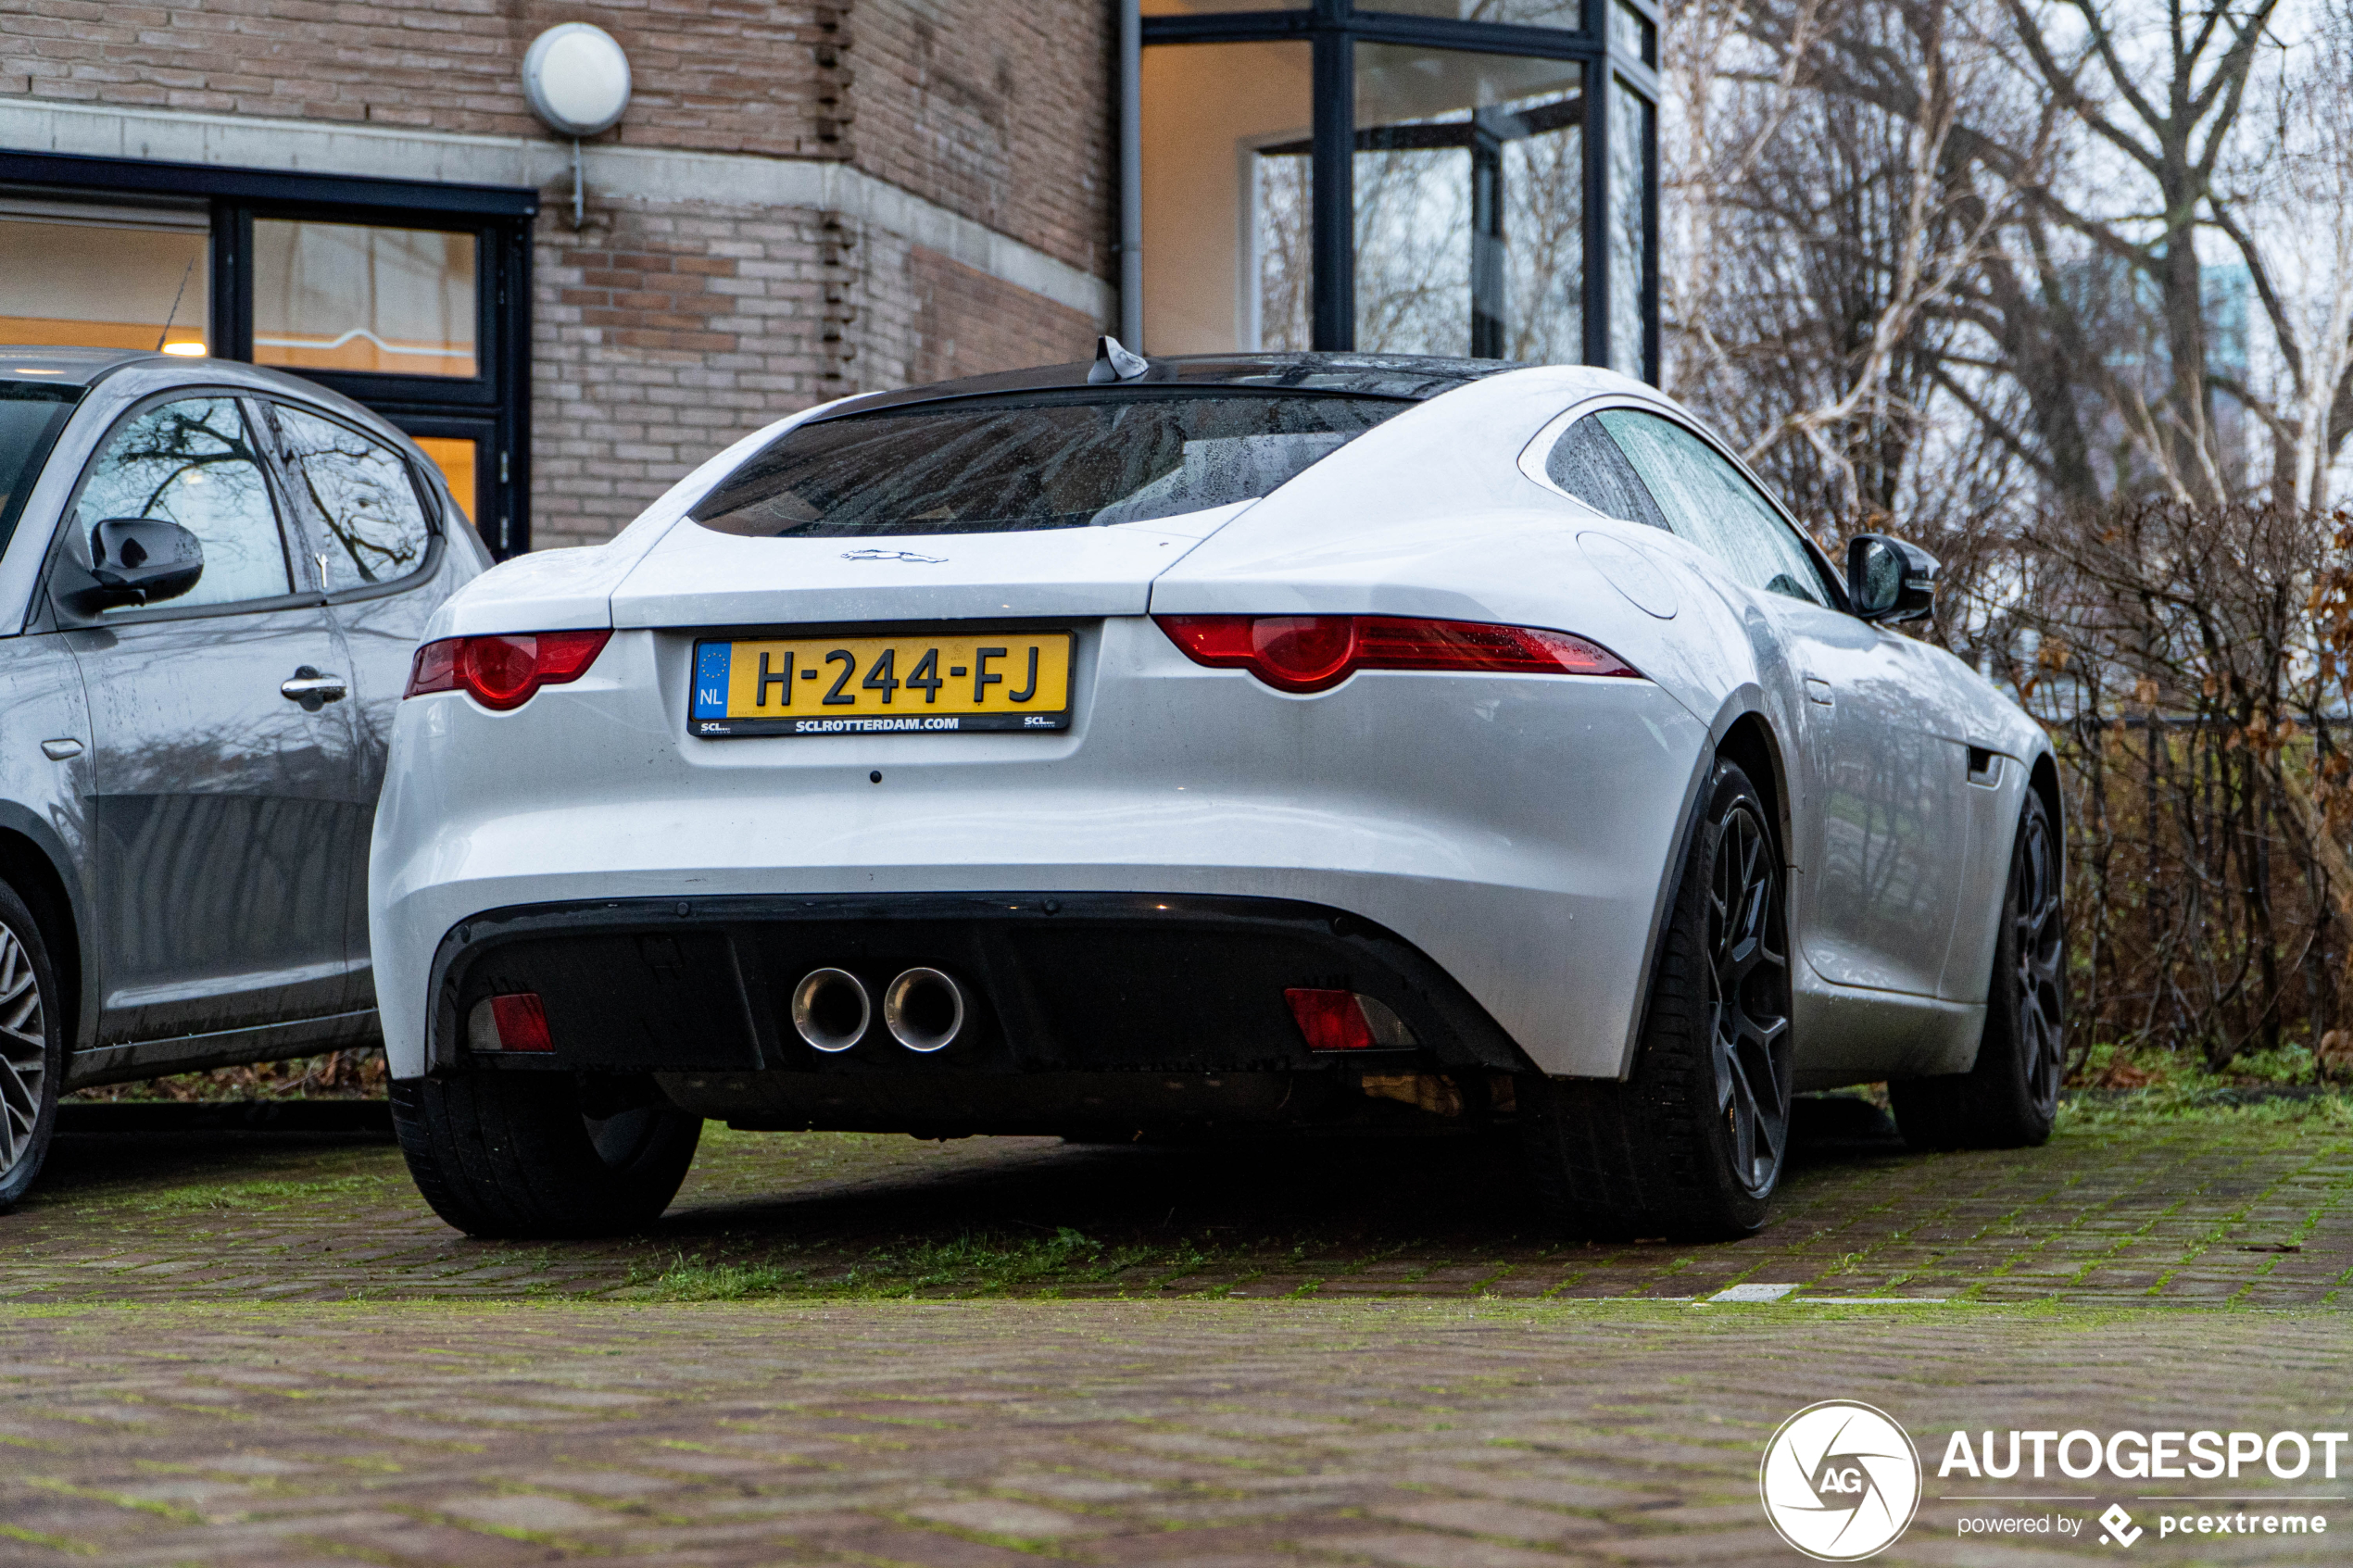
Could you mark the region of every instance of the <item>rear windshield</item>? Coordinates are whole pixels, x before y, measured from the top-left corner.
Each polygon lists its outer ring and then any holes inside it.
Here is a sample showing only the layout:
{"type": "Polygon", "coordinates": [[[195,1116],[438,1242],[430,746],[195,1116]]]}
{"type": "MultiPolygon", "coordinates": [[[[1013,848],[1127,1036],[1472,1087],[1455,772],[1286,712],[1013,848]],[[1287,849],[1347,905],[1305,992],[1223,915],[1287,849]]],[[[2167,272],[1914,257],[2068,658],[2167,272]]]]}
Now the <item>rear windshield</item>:
{"type": "Polygon", "coordinates": [[[31,490],[40,477],[48,449],[81,394],[81,388],[0,380],[0,548],[5,548],[31,490]]]}
{"type": "Polygon", "coordinates": [[[1077,398],[1064,396],[975,399],[820,421],[787,432],[721,483],[689,515],[713,530],[749,536],[806,537],[989,533],[1113,525],[1176,515],[1263,496],[1357,435],[1414,405],[1402,399],[1222,394],[1077,398]]]}

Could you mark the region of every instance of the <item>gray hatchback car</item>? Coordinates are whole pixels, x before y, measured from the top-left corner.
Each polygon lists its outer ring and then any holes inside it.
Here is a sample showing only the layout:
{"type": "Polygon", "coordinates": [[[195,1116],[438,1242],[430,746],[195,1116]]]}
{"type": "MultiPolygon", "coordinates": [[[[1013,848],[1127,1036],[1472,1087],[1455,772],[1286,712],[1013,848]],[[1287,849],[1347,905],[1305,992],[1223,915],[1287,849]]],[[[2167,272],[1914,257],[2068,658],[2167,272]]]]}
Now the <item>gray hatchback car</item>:
{"type": "Polygon", "coordinates": [[[491,559],[433,467],[408,437],[357,404],[294,377],[241,364],[121,352],[0,346],[0,1210],[20,1198],[38,1173],[65,1089],[368,1044],[377,1035],[365,913],[368,849],[388,734],[420,633],[434,608],[491,559]]]}

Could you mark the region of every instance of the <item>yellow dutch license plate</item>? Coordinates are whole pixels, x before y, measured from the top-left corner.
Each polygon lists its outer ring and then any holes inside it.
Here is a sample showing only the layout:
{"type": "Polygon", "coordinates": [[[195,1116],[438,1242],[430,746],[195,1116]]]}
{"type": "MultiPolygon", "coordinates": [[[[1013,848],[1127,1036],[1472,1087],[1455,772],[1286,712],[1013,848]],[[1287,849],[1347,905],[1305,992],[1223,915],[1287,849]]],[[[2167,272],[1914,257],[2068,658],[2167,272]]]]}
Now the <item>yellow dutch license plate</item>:
{"type": "Polygon", "coordinates": [[[706,640],[697,644],[689,729],[702,737],[792,736],[1062,729],[1068,727],[1072,634],[1066,632],[999,632],[975,634],[918,633],[873,637],[706,640]]]}

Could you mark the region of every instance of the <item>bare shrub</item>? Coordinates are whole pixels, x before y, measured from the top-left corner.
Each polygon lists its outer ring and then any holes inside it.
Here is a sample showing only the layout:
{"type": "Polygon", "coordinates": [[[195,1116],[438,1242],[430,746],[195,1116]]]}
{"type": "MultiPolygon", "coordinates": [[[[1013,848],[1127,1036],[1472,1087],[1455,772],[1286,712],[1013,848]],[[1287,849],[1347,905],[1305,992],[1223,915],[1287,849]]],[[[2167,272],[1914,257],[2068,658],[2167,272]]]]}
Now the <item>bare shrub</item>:
{"type": "Polygon", "coordinates": [[[2341,842],[2353,819],[2347,672],[2353,651],[2353,516],[2323,517],[2289,507],[2137,501],[2053,510],[2007,537],[1966,540],[1941,633],[1950,646],[2015,690],[2055,735],[2068,798],[2077,1041],[2195,1047],[2213,1068],[2295,1036],[2316,1046],[2334,1025],[2353,942],[2353,873],[2341,842]]]}

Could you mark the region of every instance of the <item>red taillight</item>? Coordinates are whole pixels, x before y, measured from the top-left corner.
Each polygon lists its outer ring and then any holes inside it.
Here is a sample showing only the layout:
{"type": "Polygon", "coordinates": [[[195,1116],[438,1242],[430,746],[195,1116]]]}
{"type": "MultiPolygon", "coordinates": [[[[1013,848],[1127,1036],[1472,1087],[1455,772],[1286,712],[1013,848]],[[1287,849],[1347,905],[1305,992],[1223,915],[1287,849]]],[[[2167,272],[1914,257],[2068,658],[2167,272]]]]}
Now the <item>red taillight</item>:
{"type": "Polygon", "coordinates": [[[468,1035],[472,1048],[488,1051],[552,1052],[553,1046],[541,997],[535,993],[517,993],[494,996],[475,1004],[470,1016],[468,1035]]]}
{"type": "Polygon", "coordinates": [[[1262,681],[1286,692],[1313,693],[1334,687],[1358,670],[1419,671],[1640,677],[1638,671],[1597,643],[1558,631],[1464,621],[1367,616],[1264,617],[1258,616],[1158,616],[1157,622],[1189,658],[1208,667],[1246,669],[1262,681]]]}
{"type": "Polygon", "coordinates": [[[406,697],[461,689],[484,707],[503,712],[522,706],[541,686],[573,682],[587,671],[610,637],[610,629],[458,637],[429,643],[416,651],[406,697]]]}
{"type": "Polygon", "coordinates": [[[1376,1044],[1375,1035],[1356,995],[1352,991],[1294,988],[1284,991],[1285,997],[1309,1048],[1315,1051],[1367,1049],[1376,1044]]]}

